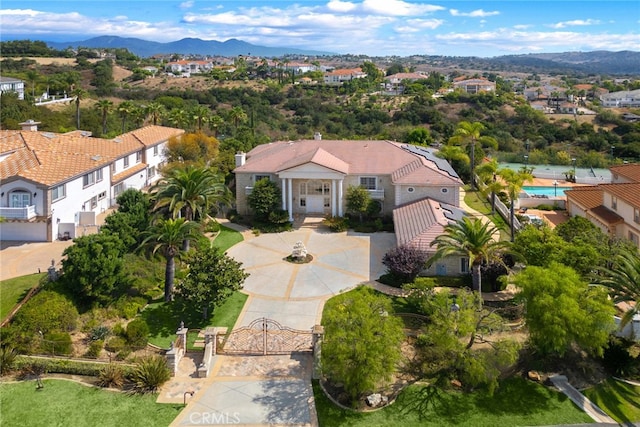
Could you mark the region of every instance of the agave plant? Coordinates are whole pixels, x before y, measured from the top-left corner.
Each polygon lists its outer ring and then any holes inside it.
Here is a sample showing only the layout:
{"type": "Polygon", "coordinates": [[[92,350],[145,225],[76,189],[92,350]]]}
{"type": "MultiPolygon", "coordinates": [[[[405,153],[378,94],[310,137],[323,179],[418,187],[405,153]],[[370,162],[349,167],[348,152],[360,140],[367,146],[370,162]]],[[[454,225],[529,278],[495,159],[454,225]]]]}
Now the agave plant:
{"type": "Polygon", "coordinates": [[[171,373],[163,357],[156,355],[141,359],[132,374],[132,378],[134,385],[136,391],[142,393],[154,393],[165,383],[170,379],[171,373]]]}
{"type": "Polygon", "coordinates": [[[125,381],[125,376],[124,371],[122,367],[114,363],[110,363],[103,368],[101,370],[98,377],[98,385],[102,387],[109,387],[120,388],[124,385],[125,381]]]}

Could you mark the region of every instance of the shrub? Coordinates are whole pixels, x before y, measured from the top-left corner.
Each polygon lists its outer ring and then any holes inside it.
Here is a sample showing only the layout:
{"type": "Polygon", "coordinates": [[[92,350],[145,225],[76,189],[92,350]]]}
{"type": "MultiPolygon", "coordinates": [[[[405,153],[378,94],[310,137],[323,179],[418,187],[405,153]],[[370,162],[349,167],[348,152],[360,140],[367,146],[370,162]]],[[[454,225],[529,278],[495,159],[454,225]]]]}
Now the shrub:
{"type": "Polygon", "coordinates": [[[100,371],[98,376],[98,380],[97,384],[102,387],[111,387],[120,388],[124,385],[125,381],[125,374],[124,370],[121,366],[116,364],[111,363],[103,367],[100,371]]]}
{"type": "Polygon", "coordinates": [[[56,355],[68,355],[72,354],[73,350],[72,342],[70,334],[67,332],[51,332],[45,335],[42,343],[41,350],[46,353],[56,355]]]}
{"type": "Polygon", "coordinates": [[[623,377],[632,377],[638,373],[638,367],[634,357],[630,354],[629,349],[633,346],[632,342],[616,337],[610,337],[609,341],[609,345],[604,351],[602,359],[602,363],[606,370],[611,374],[623,377]]]}
{"type": "Polygon", "coordinates": [[[131,350],[127,348],[122,349],[124,350],[119,351],[116,355],[116,360],[121,361],[123,361],[127,359],[131,353],[131,350]]]}
{"type": "Polygon", "coordinates": [[[113,326],[112,333],[113,335],[123,337],[126,335],[126,332],[122,324],[118,323],[113,326]]]}
{"type": "Polygon", "coordinates": [[[120,351],[126,347],[126,342],[124,338],[117,336],[108,340],[105,346],[105,349],[110,352],[116,353],[120,351]]]}
{"type": "Polygon", "coordinates": [[[86,356],[91,358],[95,358],[99,357],[104,345],[104,341],[102,340],[95,340],[90,343],[89,348],[86,354],[86,356]]]}
{"type": "Polygon", "coordinates": [[[12,347],[0,347],[0,375],[4,375],[12,370],[17,354],[17,351],[12,347]]]}
{"type": "Polygon", "coordinates": [[[126,334],[126,338],[129,345],[133,347],[137,347],[141,348],[147,345],[149,333],[149,328],[146,322],[142,318],[137,318],[132,321],[127,325],[126,334]]]}
{"type": "Polygon", "coordinates": [[[142,393],[156,392],[160,386],[161,386],[169,380],[171,376],[171,372],[167,366],[165,360],[162,356],[156,355],[141,359],[133,371],[131,378],[134,383],[135,390],[142,393]]]}
{"type": "Polygon", "coordinates": [[[337,232],[342,232],[347,230],[349,226],[349,222],[347,218],[343,217],[335,216],[328,216],[323,220],[323,224],[328,227],[330,231],[337,232]]]}
{"type": "MultiPolygon", "coordinates": [[[[21,355],[17,356],[14,364],[15,368],[24,372],[57,373],[76,375],[93,376],[98,377],[105,364],[96,362],[84,362],[65,359],[45,358],[36,358],[21,355]]],[[[133,370],[132,365],[122,366],[126,376],[130,375],[133,370]]]]}
{"type": "Polygon", "coordinates": [[[15,326],[24,331],[33,334],[37,334],[40,330],[44,333],[55,331],[71,331],[76,328],[78,319],[78,311],[70,300],[62,294],[48,290],[44,290],[36,295],[25,304],[18,312],[15,317],[13,322],[15,326]]]}
{"type": "Polygon", "coordinates": [[[396,248],[392,249],[384,255],[382,262],[388,268],[389,272],[403,281],[403,283],[409,283],[413,282],[420,272],[424,270],[428,255],[426,252],[418,248],[406,245],[403,245],[396,248]]]}
{"type": "Polygon", "coordinates": [[[111,331],[110,331],[109,327],[102,325],[100,326],[94,327],[89,334],[89,339],[92,341],[96,341],[101,340],[103,341],[110,335],[111,331]]]}
{"type": "Polygon", "coordinates": [[[131,319],[135,317],[147,304],[147,300],[142,297],[122,297],[116,302],[115,306],[119,312],[121,316],[127,319],[131,319]]]}

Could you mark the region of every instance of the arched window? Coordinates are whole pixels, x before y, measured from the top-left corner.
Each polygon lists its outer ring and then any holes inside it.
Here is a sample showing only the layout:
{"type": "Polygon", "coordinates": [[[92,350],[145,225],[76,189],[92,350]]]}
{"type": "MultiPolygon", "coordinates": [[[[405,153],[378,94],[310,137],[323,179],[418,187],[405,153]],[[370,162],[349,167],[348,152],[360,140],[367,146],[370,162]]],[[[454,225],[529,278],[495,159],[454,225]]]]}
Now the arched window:
{"type": "Polygon", "coordinates": [[[15,190],[10,193],[9,199],[10,207],[15,208],[23,208],[31,205],[31,193],[23,190],[15,190]]]}

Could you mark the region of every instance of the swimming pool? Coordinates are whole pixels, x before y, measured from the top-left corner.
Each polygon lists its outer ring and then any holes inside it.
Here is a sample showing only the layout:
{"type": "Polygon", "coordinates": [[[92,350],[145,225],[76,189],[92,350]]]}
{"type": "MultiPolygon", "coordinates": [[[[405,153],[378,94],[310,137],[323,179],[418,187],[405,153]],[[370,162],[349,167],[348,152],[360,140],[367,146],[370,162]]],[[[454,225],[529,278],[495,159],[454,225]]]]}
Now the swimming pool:
{"type": "Polygon", "coordinates": [[[523,191],[532,196],[542,196],[553,197],[557,194],[558,197],[562,197],[566,195],[563,191],[571,189],[571,187],[562,187],[558,186],[557,189],[552,186],[524,186],[522,189],[523,191]]]}

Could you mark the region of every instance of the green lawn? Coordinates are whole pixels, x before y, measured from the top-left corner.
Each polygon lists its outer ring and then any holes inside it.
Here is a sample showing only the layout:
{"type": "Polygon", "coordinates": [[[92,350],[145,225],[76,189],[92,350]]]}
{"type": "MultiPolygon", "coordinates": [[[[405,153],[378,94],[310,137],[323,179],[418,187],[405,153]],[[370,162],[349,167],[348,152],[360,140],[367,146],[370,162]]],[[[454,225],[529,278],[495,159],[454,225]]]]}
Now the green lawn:
{"type": "MultiPolygon", "coordinates": [[[[149,342],[154,345],[164,348],[168,348],[170,344],[176,337],[175,333],[181,321],[185,321],[185,326],[190,329],[202,329],[208,326],[224,326],[229,328],[233,327],[241,311],[248,296],[240,292],[235,292],[219,307],[215,308],[213,317],[206,319],[202,319],[201,316],[191,316],[191,318],[185,318],[181,313],[174,309],[174,305],[161,302],[149,304],[140,314],[147,323],[150,330],[149,342]]],[[[196,338],[197,332],[188,334],[188,346],[191,347],[196,338]]]]}
{"type": "Polygon", "coordinates": [[[467,393],[439,391],[435,388],[415,385],[409,387],[402,392],[395,403],[386,408],[374,412],[360,413],[341,409],[328,400],[316,382],[313,384],[317,411],[320,426],[343,427],[383,427],[394,425],[406,427],[413,426],[441,426],[454,425],[480,427],[535,425],[575,424],[592,422],[591,418],[581,411],[564,395],[540,385],[517,378],[504,381],[492,397],[483,392],[467,393]]]}
{"type": "Polygon", "coordinates": [[[157,395],[130,395],[123,393],[107,391],[92,387],[85,386],[65,380],[45,379],[42,390],[36,390],[35,381],[27,381],[9,384],[0,384],[0,423],[4,426],[40,427],[47,426],[63,426],[67,427],[80,426],[167,426],[175,419],[182,409],[183,405],[155,403],[157,395]]]}
{"type": "Polygon", "coordinates": [[[502,240],[510,240],[509,230],[509,226],[497,211],[494,215],[491,215],[491,203],[485,199],[480,192],[475,191],[473,192],[466,188],[466,192],[464,201],[468,206],[484,215],[488,216],[500,231],[502,240]]]}
{"type": "Polygon", "coordinates": [[[587,397],[608,414],[617,421],[623,424],[634,422],[640,422],[640,387],[612,379],[608,380],[592,388],[585,390],[584,393],[587,397]]]}
{"type": "Polygon", "coordinates": [[[23,299],[31,288],[39,283],[42,277],[46,276],[46,273],[38,273],[5,280],[0,282],[0,320],[5,318],[18,302],[19,303],[23,299]]]}
{"type": "Polygon", "coordinates": [[[225,226],[221,225],[220,231],[214,240],[213,239],[212,245],[219,248],[223,251],[227,251],[230,247],[244,240],[242,234],[225,226]]]}

